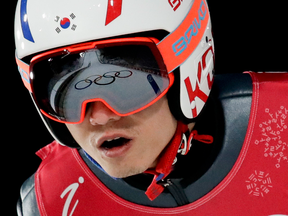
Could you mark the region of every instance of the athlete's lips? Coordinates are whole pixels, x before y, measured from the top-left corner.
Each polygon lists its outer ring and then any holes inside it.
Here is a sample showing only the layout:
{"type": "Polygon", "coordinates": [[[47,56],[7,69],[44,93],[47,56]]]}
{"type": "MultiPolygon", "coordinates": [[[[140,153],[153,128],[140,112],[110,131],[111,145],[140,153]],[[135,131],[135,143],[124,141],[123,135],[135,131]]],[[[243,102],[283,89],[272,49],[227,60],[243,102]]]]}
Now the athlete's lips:
{"type": "Polygon", "coordinates": [[[116,133],[112,134],[109,134],[101,136],[97,141],[96,145],[98,145],[95,147],[100,148],[104,146],[102,145],[106,142],[116,141],[120,139],[132,140],[133,138],[122,133],[116,133]]]}
{"type": "Polygon", "coordinates": [[[116,157],[123,156],[130,148],[131,147],[133,138],[121,133],[119,133],[115,134],[105,135],[99,138],[97,142],[97,147],[98,149],[104,156],[109,157],[116,157]]]}

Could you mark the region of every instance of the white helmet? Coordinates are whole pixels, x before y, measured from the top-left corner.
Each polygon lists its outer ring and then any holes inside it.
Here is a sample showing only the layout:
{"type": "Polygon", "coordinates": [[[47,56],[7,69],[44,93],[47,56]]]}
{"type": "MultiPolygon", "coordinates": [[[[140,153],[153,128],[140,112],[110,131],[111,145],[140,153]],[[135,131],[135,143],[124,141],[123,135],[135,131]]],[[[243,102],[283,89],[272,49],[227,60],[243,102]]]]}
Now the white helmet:
{"type": "MultiPolygon", "coordinates": [[[[129,43],[129,38],[138,38],[137,43],[144,43],[146,37],[151,41],[144,45],[150,46],[154,55],[160,55],[170,79],[170,84],[161,83],[162,87],[158,82],[158,77],[151,81],[158,84],[163,92],[168,93],[168,100],[171,111],[176,118],[186,123],[192,122],[195,117],[199,114],[208,98],[213,80],[214,60],[214,44],[212,36],[210,16],[206,0],[147,0],[143,1],[135,0],[87,0],[83,1],[69,0],[18,0],[15,18],[15,29],[16,59],[22,79],[26,87],[30,92],[34,100],[44,122],[54,137],[61,143],[70,146],[75,146],[69,143],[73,138],[63,134],[63,130],[68,130],[62,124],[57,122],[56,117],[41,108],[41,102],[37,101],[37,90],[33,68],[45,55],[50,57],[64,51],[68,53],[78,52],[80,45],[90,49],[93,43],[97,47],[100,41],[105,41],[113,44],[117,38],[124,38],[125,43],[129,43]],[[154,54],[155,47],[159,53],[154,54]]],[[[107,102],[106,105],[118,114],[122,114],[108,102],[101,95],[101,101],[107,102]]],[[[121,76],[119,70],[124,71],[117,66],[113,79],[121,76]]],[[[90,51],[81,50],[81,53],[94,58],[90,51]]],[[[63,81],[55,85],[60,92],[63,81]]],[[[139,112],[143,108],[135,108],[135,110],[127,113],[139,112]]],[[[133,69],[129,70],[128,74],[134,73],[133,69]]],[[[89,85],[92,81],[84,79],[89,85]]],[[[88,57],[81,62],[84,65],[88,57]]],[[[73,74],[82,68],[74,70],[73,74]]],[[[144,108],[153,103],[149,102],[144,108]]],[[[62,122],[61,116],[57,119],[62,122]]],[[[75,80],[74,85],[80,81],[75,80]]],[[[88,98],[87,103],[93,98],[88,98]]],[[[100,64],[94,61],[94,65],[100,64]]],[[[111,79],[111,75],[105,75],[111,79]]]]}

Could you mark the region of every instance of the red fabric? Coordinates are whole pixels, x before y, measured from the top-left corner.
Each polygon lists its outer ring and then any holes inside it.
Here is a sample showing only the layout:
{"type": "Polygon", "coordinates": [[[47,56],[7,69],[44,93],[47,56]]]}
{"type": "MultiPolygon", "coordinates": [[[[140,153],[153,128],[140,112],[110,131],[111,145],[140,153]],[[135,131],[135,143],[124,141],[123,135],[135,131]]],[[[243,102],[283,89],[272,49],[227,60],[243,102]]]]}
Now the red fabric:
{"type": "Polygon", "coordinates": [[[164,188],[163,186],[157,184],[158,181],[165,178],[170,174],[173,169],[173,165],[174,159],[175,159],[182,140],[182,136],[188,129],[187,125],[182,124],[184,123],[179,122],[178,125],[176,132],[172,141],[171,142],[163,152],[155,169],[156,170],[147,170],[146,173],[149,173],[154,175],[153,181],[152,182],[148,188],[145,194],[147,195],[150,200],[153,200],[163,192],[164,188]],[[161,179],[157,179],[160,175],[161,179]]]}
{"type": "Polygon", "coordinates": [[[197,140],[203,143],[208,144],[212,144],[213,142],[213,137],[209,135],[199,135],[198,132],[199,131],[193,130],[190,135],[189,141],[191,139],[197,140]]]}
{"type": "Polygon", "coordinates": [[[210,215],[266,216],[279,214],[288,215],[287,205],[288,201],[288,153],[287,149],[288,137],[287,129],[288,105],[288,74],[251,74],[253,81],[253,96],[250,119],[245,140],[239,156],[232,169],[219,185],[198,200],[185,206],[174,208],[155,208],[138,205],[127,201],[116,195],[102,184],[86,165],[77,151],[60,145],[55,142],[46,147],[39,152],[43,160],[35,176],[35,185],[37,200],[41,215],[47,215],[51,216],[58,215],[128,215],[193,215],[197,216],[210,215]]]}
{"type": "MultiPolygon", "coordinates": [[[[183,135],[188,129],[187,125],[182,124],[184,123],[179,122],[178,125],[176,132],[172,141],[171,142],[164,151],[155,169],[156,170],[147,170],[146,173],[153,174],[154,176],[152,183],[150,185],[145,193],[151,201],[155,199],[163,192],[164,188],[164,187],[156,183],[163,179],[164,179],[170,174],[173,169],[173,164],[178,152],[178,149],[181,148],[180,144],[183,145],[185,144],[182,141],[183,135]]],[[[190,135],[186,144],[187,145],[191,145],[189,144],[193,141],[191,140],[194,139],[207,144],[211,144],[213,141],[213,137],[209,135],[199,135],[197,131],[193,130],[190,135]]],[[[185,155],[189,152],[190,148],[190,147],[187,146],[186,151],[184,154],[185,155]]]]}

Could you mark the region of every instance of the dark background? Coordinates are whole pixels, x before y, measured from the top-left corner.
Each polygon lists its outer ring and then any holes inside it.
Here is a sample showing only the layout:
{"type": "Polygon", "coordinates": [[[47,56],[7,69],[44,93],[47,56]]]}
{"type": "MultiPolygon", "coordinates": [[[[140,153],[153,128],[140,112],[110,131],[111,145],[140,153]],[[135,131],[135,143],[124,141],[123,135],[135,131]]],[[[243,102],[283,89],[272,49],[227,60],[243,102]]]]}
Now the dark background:
{"type": "MultiPolygon", "coordinates": [[[[225,73],[240,73],[247,70],[256,71],[284,71],[288,70],[287,61],[288,55],[287,51],[288,47],[287,30],[287,13],[284,1],[274,1],[246,0],[239,1],[223,0],[219,1],[213,0],[208,0],[211,14],[215,44],[216,66],[215,64],[216,74],[225,73]]],[[[19,196],[19,190],[22,183],[31,175],[35,172],[41,160],[34,153],[39,149],[52,141],[51,137],[44,126],[36,111],[28,93],[24,87],[20,78],[14,59],[15,52],[13,26],[14,26],[14,16],[16,0],[11,0],[2,5],[1,28],[2,37],[1,61],[2,65],[1,74],[3,75],[1,81],[1,123],[3,123],[1,133],[2,137],[1,166],[1,187],[4,203],[1,201],[1,212],[6,215],[16,215],[16,203],[19,196]]]]}

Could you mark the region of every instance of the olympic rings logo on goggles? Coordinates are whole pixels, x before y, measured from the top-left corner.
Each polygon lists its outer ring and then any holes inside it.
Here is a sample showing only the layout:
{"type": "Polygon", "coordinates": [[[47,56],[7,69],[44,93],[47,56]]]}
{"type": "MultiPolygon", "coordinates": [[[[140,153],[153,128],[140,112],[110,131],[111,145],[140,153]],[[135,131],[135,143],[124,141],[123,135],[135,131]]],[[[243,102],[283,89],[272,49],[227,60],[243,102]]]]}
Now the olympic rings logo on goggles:
{"type": "Polygon", "coordinates": [[[51,119],[63,123],[79,123],[83,121],[85,114],[87,104],[97,101],[101,101],[111,110],[119,116],[127,116],[143,110],[157,101],[164,95],[165,95],[174,82],[174,76],[171,72],[182,64],[191,54],[199,44],[206,30],[210,16],[208,12],[207,4],[205,0],[195,0],[189,12],[186,17],[176,30],[170,34],[160,42],[154,38],[141,37],[135,38],[122,38],[91,42],[78,44],[45,52],[34,57],[28,65],[16,57],[16,61],[25,86],[32,94],[34,99],[42,114],[51,119]],[[123,70],[128,73],[121,79],[123,70]]]}
{"type": "Polygon", "coordinates": [[[107,72],[102,75],[94,75],[90,76],[83,80],[81,80],[75,84],[75,89],[80,90],[86,89],[86,88],[90,87],[93,83],[97,85],[109,85],[115,82],[116,80],[116,78],[127,78],[133,75],[132,71],[128,70],[121,70],[123,71],[113,72],[107,72]],[[93,77],[93,80],[90,79],[93,77]]]}

